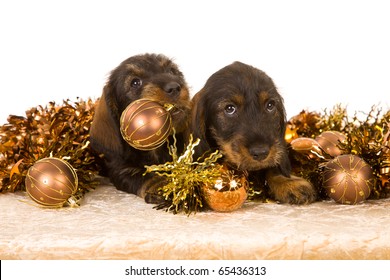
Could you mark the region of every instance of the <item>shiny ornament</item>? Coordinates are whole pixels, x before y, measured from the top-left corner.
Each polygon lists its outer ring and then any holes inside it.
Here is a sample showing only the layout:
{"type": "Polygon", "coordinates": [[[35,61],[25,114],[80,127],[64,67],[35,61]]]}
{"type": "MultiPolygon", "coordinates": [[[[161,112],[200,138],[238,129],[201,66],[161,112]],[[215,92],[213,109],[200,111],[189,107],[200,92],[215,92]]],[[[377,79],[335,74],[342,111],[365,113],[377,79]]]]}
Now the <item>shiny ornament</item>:
{"type": "Polygon", "coordinates": [[[62,207],[67,202],[69,198],[76,193],[78,185],[78,177],[73,167],[67,162],[58,158],[51,157],[42,159],[34,163],[34,165],[29,168],[25,180],[26,190],[28,194],[35,202],[44,206],[53,207],[62,207]]]}
{"type": "Polygon", "coordinates": [[[212,210],[220,212],[228,212],[236,210],[240,208],[246,200],[248,195],[247,193],[249,186],[245,173],[238,173],[237,171],[229,170],[227,168],[223,167],[221,171],[221,177],[216,180],[214,184],[206,184],[202,186],[203,196],[207,204],[212,210]]]}
{"type": "Polygon", "coordinates": [[[333,157],[337,156],[342,154],[342,151],[339,146],[340,142],[342,143],[342,142],[346,141],[346,136],[341,133],[337,131],[325,131],[315,138],[315,139],[323,150],[328,154],[333,157]]]}
{"type": "Polygon", "coordinates": [[[341,155],[330,161],[326,165],[323,174],[323,185],[329,197],[335,200],[336,202],[344,204],[356,204],[363,201],[368,198],[373,187],[374,183],[374,177],[372,168],[361,158],[353,155],[341,155]]]}
{"type": "Polygon", "coordinates": [[[165,107],[154,101],[145,99],[139,99],[139,100],[132,102],[123,112],[120,119],[120,129],[122,136],[127,143],[133,147],[140,150],[152,150],[157,148],[164,144],[164,143],[170,134],[172,129],[172,119],[169,112],[173,105],[166,105],[165,107]]]}
{"type": "Polygon", "coordinates": [[[292,149],[300,153],[307,154],[311,157],[317,156],[321,156],[322,154],[321,149],[319,143],[315,140],[311,138],[303,137],[299,137],[301,138],[294,139],[291,143],[291,145],[292,149]]]}

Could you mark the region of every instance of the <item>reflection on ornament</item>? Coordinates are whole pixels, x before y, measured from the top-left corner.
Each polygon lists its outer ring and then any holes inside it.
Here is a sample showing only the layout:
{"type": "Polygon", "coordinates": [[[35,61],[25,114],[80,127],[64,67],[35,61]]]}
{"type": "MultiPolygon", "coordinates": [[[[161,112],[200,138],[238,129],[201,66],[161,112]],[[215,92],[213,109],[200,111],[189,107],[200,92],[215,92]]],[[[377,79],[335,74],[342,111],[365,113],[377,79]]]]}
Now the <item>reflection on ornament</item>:
{"type": "Polygon", "coordinates": [[[240,208],[247,199],[247,193],[249,186],[245,173],[239,173],[238,171],[228,170],[226,167],[222,168],[222,173],[221,178],[216,180],[214,184],[207,184],[202,186],[202,190],[204,198],[207,204],[212,210],[220,212],[228,212],[233,211],[240,208]]]}
{"type": "Polygon", "coordinates": [[[341,133],[337,131],[325,131],[315,138],[315,139],[323,150],[328,154],[333,157],[337,156],[343,153],[339,146],[340,142],[344,142],[346,140],[346,136],[341,133]]]}
{"type": "Polygon", "coordinates": [[[126,108],[123,112],[120,119],[120,129],[122,136],[127,143],[133,147],[140,150],[152,150],[157,148],[164,144],[164,143],[170,134],[172,129],[172,119],[169,111],[174,107],[171,105],[163,106],[154,101],[145,99],[140,99],[133,102],[129,105],[126,108]]]}
{"type": "Polygon", "coordinates": [[[353,155],[341,155],[330,161],[326,165],[323,174],[323,186],[326,190],[329,197],[335,200],[336,202],[344,204],[355,204],[363,201],[368,198],[374,183],[374,177],[372,169],[363,159],[353,155]]]}
{"type": "Polygon", "coordinates": [[[72,195],[74,195],[78,186],[78,177],[73,167],[67,162],[58,158],[51,157],[42,159],[36,162],[29,169],[25,180],[26,190],[28,194],[35,202],[44,206],[53,207],[62,207],[72,195]]]}

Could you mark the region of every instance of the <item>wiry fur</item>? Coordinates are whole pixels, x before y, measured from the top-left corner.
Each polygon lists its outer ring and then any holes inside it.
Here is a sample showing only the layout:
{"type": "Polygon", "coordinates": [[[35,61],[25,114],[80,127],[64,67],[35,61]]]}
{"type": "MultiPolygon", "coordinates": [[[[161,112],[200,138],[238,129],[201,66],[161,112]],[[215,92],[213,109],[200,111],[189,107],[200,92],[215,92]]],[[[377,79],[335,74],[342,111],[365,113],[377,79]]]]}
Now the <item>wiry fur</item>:
{"type": "Polygon", "coordinates": [[[196,158],[209,150],[220,150],[224,156],[224,161],[233,168],[248,171],[250,180],[256,185],[267,184],[271,193],[275,199],[283,203],[303,204],[313,202],[316,197],[316,192],[312,185],[304,179],[290,175],[291,168],[284,138],[286,123],[286,116],[282,98],[278,92],[271,78],[262,71],[253,67],[240,62],[235,62],[214,73],[208,80],[205,85],[193,98],[192,121],[192,132],[195,138],[200,138],[201,142],[196,151],[196,158]]]}
{"type": "Polygon", "coordinates": [[[124,109],[132,102],[141,98],[154,99],[162,104],[167,103],[173,104],[175,108],[171,112],[173,124],[178,142],[177,147],[184,147],[184,132],[188,129],[190,109],[189,92],[183,75],[176,64],[163,55],[151,54],[144,54],[131,57],[122,62],[117,68],[112,71],[105,86],[97,108],[90,132],[91,145],[93,149],[104,154],[106,169],[108,176],[117,189],[144,197],[147,202],[154,202],[155,198],[152,190],[163,184],[163,180],[160,176],[144,175],[145,165],[160,164],[170,160],[166,144],[152,151],[143,151],[133,148],[124,141],[120,132],[120,116],[124,109]]]}

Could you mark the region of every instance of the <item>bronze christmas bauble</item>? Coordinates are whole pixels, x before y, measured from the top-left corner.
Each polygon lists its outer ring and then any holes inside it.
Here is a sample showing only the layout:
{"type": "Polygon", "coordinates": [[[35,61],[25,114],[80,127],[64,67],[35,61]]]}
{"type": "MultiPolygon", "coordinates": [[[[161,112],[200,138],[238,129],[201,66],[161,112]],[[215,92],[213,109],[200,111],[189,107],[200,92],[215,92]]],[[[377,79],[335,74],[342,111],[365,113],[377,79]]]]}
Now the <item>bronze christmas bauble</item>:
{"type": "Polygon", "coordinates": [[[341,155],[328,162],[323,173],[323,185],[329,197],[335,200],[336,202],[344,204],[356,204],[363,201],[368,198],[374,183],[374,177],[372,168],[364,160],[357,156],[351,155],[341,155]]]}
{"type": "Polygon", "coordinates": [[[78,184],[78,177],[73,167],[67,162],[58,158],[51,157],[39,160],[36,162],[28,170],[25,181],[26,189],[27,193],[35,202],[44,206],[53,207],[62,207],[72,195],[76,192],[78,184]]]}
{"type": "Polygon", "coordinates": [[[314,157],[314,155],[321,155],[322,153],[318,142],[315,140],[311,138],[304,137],[300,137],[291,141],[291,145],[292,149],[300,153],[307,154],[311,157],[314,157]]]}
{"type": "Polygon", "coordinates": [[[220,212],[228,212],[233,211],[240,208],[247,199],[247,193],[249,186],[247,179],[245,174],[223,168],[221,178],[217,179],[215,183],[211,185],[207,184],[202,187],[203,196],[207,204],[212,210],[220,212]]]}
{"type": "Polygon", "coordinates": [[[340,142],[344,142],[346,140],[346,136],[343,134],[337,131],[325,131],[315,138],[315,139],[323,150],[328,154],[333,157],[337,156],[342,154],[342,151],[339,146],[340,142]]]}
{"type": "Polygon", "coordinates": [[[172,120],[169,111],[170,107],[165,107],[154,101],[145,99],[140,99],[129,104],[123,112],[120,119],[120,129],[122,136],[127,143],[133,147],[140,150],[152,150],[162,146],[170,134],[172,129],[172,120]]]}

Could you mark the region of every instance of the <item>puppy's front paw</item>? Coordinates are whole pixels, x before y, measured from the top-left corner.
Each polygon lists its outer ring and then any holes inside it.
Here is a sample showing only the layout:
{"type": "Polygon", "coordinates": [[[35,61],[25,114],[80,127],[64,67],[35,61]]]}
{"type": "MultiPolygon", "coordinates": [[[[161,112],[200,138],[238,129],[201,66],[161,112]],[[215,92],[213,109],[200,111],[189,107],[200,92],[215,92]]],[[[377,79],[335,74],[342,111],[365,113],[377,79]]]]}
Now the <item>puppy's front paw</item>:
{"type": "Polygon", "coordinates": [[[157,193],[150,192],[145,195],[145,202],[151,204],[160,204],[164,202],[165,200],[163,196],[157,193]]]}
{"type": "Polygon", "coordinates": [[[315,201],[317,196],[316,190],[314,188],[309,182],[302,178],[294,176],[287,177],[280,175],[268,178],[268,183],[273,194],[275,199],[276,200],[282,203],[297,204],[307,204],[311,203],[315,201]]]}
{"type": "Polygon", "coordinates": [[[164,202],[165,200],[160,190],[167,183],[166,179],[163,178],[158,176],[155,176],[146,181],[142,186],[141,191],[137,194],[141,197],[143,197],[146,203],[155,204],[160,204],[164,202]]]}

